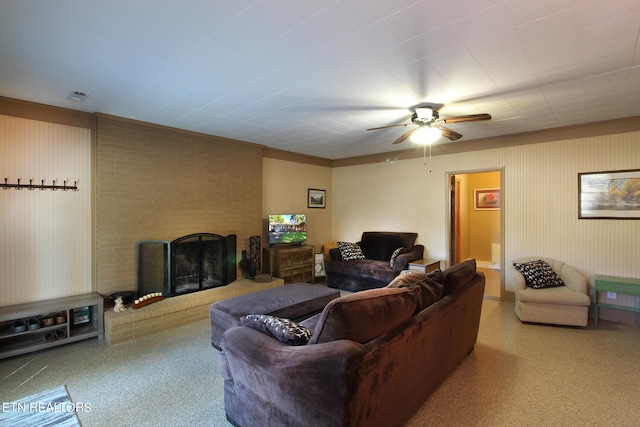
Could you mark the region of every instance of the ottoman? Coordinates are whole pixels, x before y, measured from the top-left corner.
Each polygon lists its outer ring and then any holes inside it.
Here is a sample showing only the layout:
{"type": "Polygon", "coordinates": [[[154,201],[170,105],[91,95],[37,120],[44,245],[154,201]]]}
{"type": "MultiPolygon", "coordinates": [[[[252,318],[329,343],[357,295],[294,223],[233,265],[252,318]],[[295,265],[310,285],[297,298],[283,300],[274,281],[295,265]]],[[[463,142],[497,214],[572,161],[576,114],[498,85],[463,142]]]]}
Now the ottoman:
{"type": "Polygon", "coordinates": [[[211,341],[213,346],[219,350],[223,334],[229,328],[240,325],[240,318],[248,314],[265,314],[288,319],[298,322],[321,312],[328,302],[340,296],[339,290],[308,283],[294,283],[263,290],[216,302],[210,305],[209,311],[211,324],[211,341]]]}

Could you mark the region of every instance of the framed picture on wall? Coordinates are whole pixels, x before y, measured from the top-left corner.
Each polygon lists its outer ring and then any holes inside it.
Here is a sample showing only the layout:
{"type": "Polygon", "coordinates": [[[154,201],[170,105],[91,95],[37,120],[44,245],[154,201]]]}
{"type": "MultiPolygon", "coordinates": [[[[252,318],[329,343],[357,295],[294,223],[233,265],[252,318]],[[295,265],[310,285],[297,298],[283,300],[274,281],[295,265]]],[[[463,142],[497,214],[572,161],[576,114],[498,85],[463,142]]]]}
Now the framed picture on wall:
{"type": "Polygon", "coordinates": [[[308,189],[308,208],[326,208],[326,190],[316,189],[308,189]]]}
{"type": "Polygon", "coordinates": [[[500,189],[474,189],[474,210],[499,210],[501,206],[500,193],[500,189]]]}
{"type": "Polygon", "coordinates": [[[592,173],[578,173],[579,199],[579,219],[640,219],[640,169],[630,170],[608,171],[592,173]]]}

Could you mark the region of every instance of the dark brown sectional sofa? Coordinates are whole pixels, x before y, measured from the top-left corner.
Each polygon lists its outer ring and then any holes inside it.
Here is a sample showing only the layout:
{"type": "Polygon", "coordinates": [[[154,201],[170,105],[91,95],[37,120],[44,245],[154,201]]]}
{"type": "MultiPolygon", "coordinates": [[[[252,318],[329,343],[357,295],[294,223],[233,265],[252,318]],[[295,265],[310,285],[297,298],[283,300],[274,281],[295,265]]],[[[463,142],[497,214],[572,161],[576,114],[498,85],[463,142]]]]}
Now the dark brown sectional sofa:
{"type": "Polygon", "coordinates": [[[417,237],[417,233],[407,232],[363,232],[360,241],[356,243],[361,249],[365,259],[357,260],[344,260],[339,249],[335,248],[329,251],[330,260],[325,263],[327,286],[352,292],[383,287],[392,281],[400,272],[408,267],[408,263],[423,258],[424,246],[415,244],[417,237]],[[391,260],[394,251],[400,248],[404,248],[404,252],[397,256],[392,267],[391,260]]]}
{"type": "Polygon", "coordinates": [[[478,333],[485,281],[484,275],[476,271],[475,260],[468,260],[447,269],[439,276],[416,273],[400,276],[393,286],[359,292],[334,299],[326,305],[322,312],[302,322],[314,332],[308,344],[296,346],[288,345],[268,334],[247,326],[229,328],[223,335],[220,357],[220,370],[224,380],[224,401],[228,421],[237,426],[298,426],[391,427],[404,425],[430,395],[457,367],[474,348],[478,333]]]}

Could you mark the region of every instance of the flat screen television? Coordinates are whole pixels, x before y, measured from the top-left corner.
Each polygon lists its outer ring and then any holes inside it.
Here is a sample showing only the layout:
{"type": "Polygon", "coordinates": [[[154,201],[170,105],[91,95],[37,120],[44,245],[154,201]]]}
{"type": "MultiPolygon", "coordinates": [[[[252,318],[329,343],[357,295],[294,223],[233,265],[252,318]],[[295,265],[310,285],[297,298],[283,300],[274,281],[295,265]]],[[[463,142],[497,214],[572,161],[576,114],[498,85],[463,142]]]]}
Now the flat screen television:
{"type": "Polygon", "coordinates": [[[268,217],[268,239],[270,245],[285,244],[301,244],[307,240],[307,223],[305,214],[270,214],[268,217]]]}

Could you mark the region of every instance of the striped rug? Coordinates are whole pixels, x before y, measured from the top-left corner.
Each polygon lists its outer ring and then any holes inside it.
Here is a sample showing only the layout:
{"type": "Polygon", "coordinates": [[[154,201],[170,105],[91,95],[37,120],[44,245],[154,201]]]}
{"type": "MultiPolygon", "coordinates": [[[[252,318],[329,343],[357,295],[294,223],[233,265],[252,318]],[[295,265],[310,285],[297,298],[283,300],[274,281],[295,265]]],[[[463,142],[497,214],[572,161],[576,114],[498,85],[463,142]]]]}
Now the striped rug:
{"type": "Polygon", "coordinates": [[[79,427],[80,424],[76,414],[76,408],[69,398],[65,385],[63,385],[58,387],[30,396],[14,402],[2,402],[2,407],[0,413],[0,426],[41,427],[48,426],[79,427]]]}

